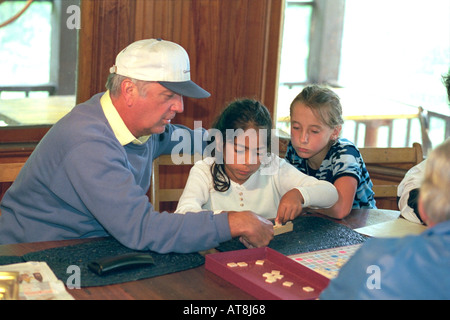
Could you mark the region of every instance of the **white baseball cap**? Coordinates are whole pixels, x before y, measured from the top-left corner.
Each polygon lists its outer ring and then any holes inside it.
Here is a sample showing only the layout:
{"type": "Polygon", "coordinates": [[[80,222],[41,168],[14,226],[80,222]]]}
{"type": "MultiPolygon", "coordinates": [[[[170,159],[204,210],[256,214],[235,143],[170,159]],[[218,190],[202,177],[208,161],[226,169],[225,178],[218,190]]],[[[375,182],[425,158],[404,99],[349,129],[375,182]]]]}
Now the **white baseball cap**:
{"type": "Polygon", "coordinates": [[[124,49],[117,55],[115,65],[110,68],[110,72],[139,80],[148,81],[156,81],[168,89],[178,94],[189,97],[196,98],[207,98],[211,94],[199,86],[190,79],[190,66],[189,57],[185,49],[178,44],[160,39],[146,39],[137,41],[131,44],[124,49]]]}

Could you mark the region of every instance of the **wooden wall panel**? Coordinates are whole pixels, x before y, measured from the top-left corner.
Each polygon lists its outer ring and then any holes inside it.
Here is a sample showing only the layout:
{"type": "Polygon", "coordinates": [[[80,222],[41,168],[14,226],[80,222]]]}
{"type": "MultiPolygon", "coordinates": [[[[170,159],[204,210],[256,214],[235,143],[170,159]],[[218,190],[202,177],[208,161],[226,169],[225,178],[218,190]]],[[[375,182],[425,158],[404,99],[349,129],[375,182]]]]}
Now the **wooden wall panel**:
{"type": "Polygon", "coordinates": [[[78,61],[77,84],[77,103],[83,102],[90,98],[93,94],[105,91],[105,85],[109,72],[110,67],[114,64],[116,55],[125,47],[130,43],[134,41],[134,17],[136,8],[136,4],[134,0],[81,0],[81,28],[79,34],[78,61]]]}
{"type": "Polygon", "coordinates": [[[128,44],[136,40],[148,38],[161,38],[179,43],[186,49],[190,57],[192,79],[212,94],[210,98],[201,100],[185,98],[185,112],[177,116],[174,121],[192,127],[194,120],[201,120],[204,127],[209,127],[216,116],[228,101],[241,97],[249,97],[261,100],[273,114],[275,103],[280,36],[283,0],[244,0],[234,1],[212,0],[82,0],[82,28],[80,32],[80,40],[78,91],[78,101],[84,101],[94,94],[103,90],[109,68],[114,62],[116,54],[128,44]]]}

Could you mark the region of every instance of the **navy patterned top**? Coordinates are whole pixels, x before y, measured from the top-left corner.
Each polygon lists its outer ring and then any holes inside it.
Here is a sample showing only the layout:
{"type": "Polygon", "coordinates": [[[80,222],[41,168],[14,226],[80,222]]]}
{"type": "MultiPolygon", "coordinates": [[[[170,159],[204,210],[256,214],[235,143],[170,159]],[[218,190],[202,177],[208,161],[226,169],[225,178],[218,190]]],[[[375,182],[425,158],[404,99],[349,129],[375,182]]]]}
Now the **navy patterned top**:
{"type": "Polygon", "coordinates": [[[306,159],[299,157],[293,147],[291,142],[289,142],[285,158],[290,163],[303,173],[313,176],[320,180],[325,180],[334,183],[335,180],[343,176],[351,176],[357,178],[358,184],[352,208],[357,209],[363,208],[376,209],[373,189],[372,191],[373,184],[360,153],[356,146],[348,140],[343,138],[337,140],[331,147],[318,170],[314,170],[309,167],[306,159]]]}

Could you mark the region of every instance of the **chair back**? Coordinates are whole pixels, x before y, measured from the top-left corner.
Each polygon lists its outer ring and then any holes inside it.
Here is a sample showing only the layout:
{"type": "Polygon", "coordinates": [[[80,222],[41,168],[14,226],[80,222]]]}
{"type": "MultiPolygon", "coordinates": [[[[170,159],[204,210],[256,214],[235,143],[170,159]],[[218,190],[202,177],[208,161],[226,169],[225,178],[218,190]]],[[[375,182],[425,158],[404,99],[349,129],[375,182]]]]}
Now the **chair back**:
{"type": "Polygon", "coordinates": [[[194,155],[191,155],[189,161],[176,164],[172,159],[171,155],[161,155],[153,161],[151,183],[149,192],[150,194],[150,200],[155,210],[158,211],[162,210],[161,202],[178,202],[179,199],[184,189],[187,179],[188,173],[181,174],[177,170],[184,166],[184,170],[190,170],[196,160],[203,159],[199,153],[194,155]],[[160,178],[163,167],[167,167],[165,174],[165,180],[178,180],[176,181],[165,181],[167,186],[160,188],[163,183],[160,178]],[[170,173],[174,173],[174,179],[170,179],[170,173]],[[177,187],[172,187],[173,185],[177,185],[177,187]]]}
{"type": "Polygon", "coordinates": [[[385,209],[398,210],[397,199],[397,189],[399,184],[402,180],[409,169],[423,161],[423,153],[421,144],[415,142],[412,147],[392,148],[381,148],[375,147],[359,148],[361,154],[373,183],[373,189],[378,209],[385,209]]]}
{"type": "Polygon", "coordinates": [[[23,162],[19,162],[15,163],[0,163],[0,183],[13,182],[16,178],[22,168],[24,164],[23,162]]]}
{"type": "MultiPolygon", "coordinates": [[[[4,163],[0,162],[0,202],[8,188],[10,187],[16,178],[22,168],[24,164],[24,162],[14,162],[4,163]]],[[[0,214],[1,216],[1,211],[0,214]]]]}

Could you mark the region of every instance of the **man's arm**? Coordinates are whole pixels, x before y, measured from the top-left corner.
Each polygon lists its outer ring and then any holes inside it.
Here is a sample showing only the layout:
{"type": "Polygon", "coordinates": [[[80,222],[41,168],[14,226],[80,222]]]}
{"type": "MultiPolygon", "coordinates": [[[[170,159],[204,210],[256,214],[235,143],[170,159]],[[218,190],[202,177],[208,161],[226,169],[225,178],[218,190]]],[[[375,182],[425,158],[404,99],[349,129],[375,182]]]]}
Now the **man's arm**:
{"type": "Polygon", "coordinates": [[[233,211],[228,212],[228,219],[231,235],[233,238],[239,236],[242,243],[248,247],[260,247],[267,246],[274,236],[272,222],[259,216],[252,212],[248,211],[243,211],[239,212],[233,211]]]}

